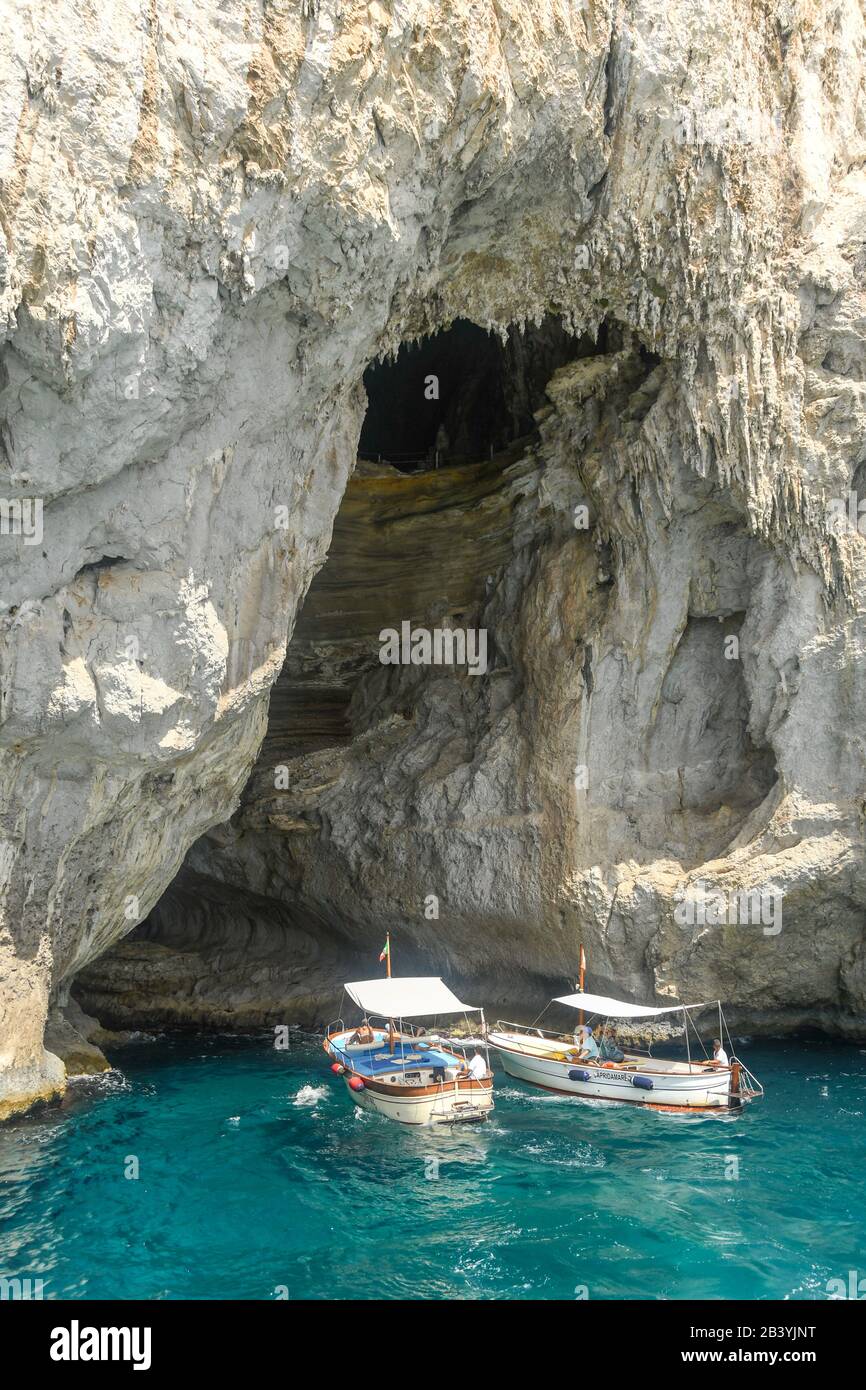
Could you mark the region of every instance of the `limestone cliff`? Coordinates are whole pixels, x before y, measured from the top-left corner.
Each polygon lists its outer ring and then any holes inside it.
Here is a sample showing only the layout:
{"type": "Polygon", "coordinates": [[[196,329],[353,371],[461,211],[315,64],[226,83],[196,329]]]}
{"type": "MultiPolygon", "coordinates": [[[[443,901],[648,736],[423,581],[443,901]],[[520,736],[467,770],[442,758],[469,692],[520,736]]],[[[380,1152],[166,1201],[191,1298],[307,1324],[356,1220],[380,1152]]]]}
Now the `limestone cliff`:
{"type": "Polygon", "coordinates": [[[679,468],[660,499],[661,469],[623,475],[613,466],[657,433],[666,439],[667,372],[636,352],[624,350],[567,364],[553,377],[536,439],[486,464],[407,476],[385,467],[356,471],[337,518],[329,559],[311,587],[271,701],[267,736],[236,815],[191,848],[184,871],[143,926],[79,978],[86,1006],[116,1025],[319,1023],[337,1011],[340,980],[371,972],[386,928],[391,930],[402,972],[449,971],[487,1004],[534,1013],[574,975],[579,941],[589,949],[593,984],[606,990],[695,998],[724,996],[738,1025],[773,1033],[805,1026],[862,1035],[863,845],[859,808],[838,798],[831,817],[810,803],[787,769],[802,766],[817,720],[799,707],[806,694],[803,630],[814,618],[814,586],[790,586],[790,561],[751,534],[730,493],[679,468]],[[482,627],[488,634],[488,673],[483,677],[443,666],[382,666],[379,632],[406,620],[418,626],[482,627]],[[745,888],[779,895],[779,918],[720,924],[677,923],[678,894],[699,880],[728,898],[745,888]],[[772,719],[768,718],[763,662],[778,666],[772,719]],[[583,498],[595,523],[585,530],[573,524],[583,498]]]}
{"type": "Polygon", "coordinates": [[[71,981],[154,909],[194,843],[181,883],[232,884],[245,904],[234,919],[217,893],[230,967],[243,933],[299,973],[304,941],[321,969],[276,991],[280,1001],[325,990],[344,948],[366,949],[385,918],[418,924],[419,893],[440,895],[441,965],[502,982],[571,969],[578,934],[587,936],[599,973],[635,990],[708,989],[741,998],[755,1016],[853,1030],[864,1005],[862,823],[866,775],[859,732],[864,541],[855,527],[830,525],[828,502],[860,495],[863,427],[863,21],[859,6],[773,0],[625,2],[271,0],[91,5],[15,8],[2,33],[0,488],[0,1110],[12,1111],[63,1086],[63,1068],[42,1043],[49,1006],[64,1009],[71,981]],[[560,367],[538,438],[521,458],[450,484],[489,491],[491,554],[426,597],[434,609],[470,605],[495,636],[495,664],[485,679],[394,681],[371,668],[353,686],[343,738],[289,757],[294,781],[280,808],[262,791],[267,745],[237,816],[301,602],[326,553],[361,431],[367,363],[460,317],[491,329],[540,321],[546,313],[592,341],[612,324],[622,346],[560,367]],[[682,872],[724,882],[778,881],[786,902],[780,936],[744,939],[727,928],[684,934],[670,914],[682,872]],[[720,656],[714,628],[741,641],[738,667],[720,656]],[[585,500],[592,527],[577,535],[572,507],[585,500]]]}

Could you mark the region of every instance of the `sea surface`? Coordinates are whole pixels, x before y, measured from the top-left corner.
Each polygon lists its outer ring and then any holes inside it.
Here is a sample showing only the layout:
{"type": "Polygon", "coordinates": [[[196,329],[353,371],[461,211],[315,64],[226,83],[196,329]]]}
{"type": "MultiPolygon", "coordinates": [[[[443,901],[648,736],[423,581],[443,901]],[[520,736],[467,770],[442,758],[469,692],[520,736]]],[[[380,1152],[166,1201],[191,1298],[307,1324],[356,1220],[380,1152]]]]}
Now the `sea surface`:
{"type": "Polygon", "coordinates": [[[737,1048],[766,1087],[766,1100],[723,1117],[683,1117],[552,1097],[496,1073],[494,1119],[481,1127],[412,1131],[355,1107],[314,1044],[276,1052],[271,1039],[167,1038],[127,1046],[114,1054],[122,1070],[73,1084],[62,1106],[0,1128],[0,1277],[42,1280],[43,1298],[257,1299],[825,1299],[854,1273],[866,1280],[866,1049],[822,1043],[773,1043],[737,1048]]]}

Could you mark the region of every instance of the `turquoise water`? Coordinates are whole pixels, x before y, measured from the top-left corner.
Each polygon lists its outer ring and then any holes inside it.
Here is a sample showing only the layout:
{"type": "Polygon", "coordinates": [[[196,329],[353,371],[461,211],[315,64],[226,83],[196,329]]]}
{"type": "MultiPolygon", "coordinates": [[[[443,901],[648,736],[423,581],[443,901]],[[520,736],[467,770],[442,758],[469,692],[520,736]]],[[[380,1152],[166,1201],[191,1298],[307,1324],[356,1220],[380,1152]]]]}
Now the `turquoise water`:
{"type": "Polygon", "coordinates": [[[273,1299],[374,1298],[827,1298],[827,1280],[866,1270],[864,1179],[865,1049],[816,1043],[770,1044],[743,1049],[749,1064],[767,1087],[767,1097],[738,1116],[684,1118],[553,1098],[497,1074],[495,1118],[479,1128],[414,1132],[355,1108],[316,1047],[276,1053],[268,1041],[216,1038],[139,1044],[116,1054],[124,1073],[75,1085],[63,1107],[0,1129],[0,1276],[43,1278],[45,1298],[273,1299]],[[123,1174],[138,1159],[138,1179],[123,1174]]]}

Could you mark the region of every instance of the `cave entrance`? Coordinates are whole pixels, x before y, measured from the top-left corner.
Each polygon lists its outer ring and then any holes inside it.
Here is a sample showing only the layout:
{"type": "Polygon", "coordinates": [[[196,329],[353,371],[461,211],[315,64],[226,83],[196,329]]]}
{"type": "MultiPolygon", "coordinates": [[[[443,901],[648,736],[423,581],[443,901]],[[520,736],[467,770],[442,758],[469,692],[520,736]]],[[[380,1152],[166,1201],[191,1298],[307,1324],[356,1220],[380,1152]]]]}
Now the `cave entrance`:
{"type": "MultiPolygon", "coordinates": [[[[344,834],[326,802],[358,740],[369,740],[369,771],[359,775],[358,798],[375,795],[376,769],[417,721],[423,722],[423,674],[415,667],[396,671],[380,661],[381,632],[409,617],[428,626],[479,627],[490,581],[511,558],[513,494],[498,478],[536,432],[535,412],[546,403],[545,388],[557,369],[578,358],[618,350],[617,327],[602,326],[597,339],[572,337],[550,316],[539,325],[499,338],[464,320],[411,346],[405,344],[391,361],[370,366],[364,377],[369,402],[358,453],[410,473],[436,467],[436,435],[449,437],[435,476],[402,480],[397,509],[376,468],[356,471],[337,514],[327,561],[313,581],[296,622],[282,673],[271,691],[267,733],[233,819],[206,832],[189,850],[180,871],[142,923],[76,977],[75,996],[87,1011],[114,1028],[173,1025],[260,1029],[273,1027],[275,1001],[289,1001],[293,1015],[314,1023],[336,1005],[333,982],[369,971],[369,948],[356,924],[330,905],[342,871],[339,848],[318,879],[319,845],[324,861],[344,834]],[[459,480],[447,475],[447,465],[478,464],[459,480]],[[430,561],[448,551],[447,566],[430,561]]],[[[428,946],[402,946],[403,969],[435,970],[428,946]]],[[[436,697],[467,699],[460,681],[436,697]]],[[[527,477],[539,463],[526,460],[527,477]]]]}
{"type": "Polygon", "coordinates": [[[556,318],[548,315],[538,327],[511,328],[505,340],[462,318],[449,328],[412,344],[403,344],[394,358],[371,364],[363,376],[369,403],[357,450],[361,459],[390,464],[404,472],[475,463],[488,459],[535,432],[534,413],[544,402],[544,388],[555,370],[570,360],[603,350],[594,340],[571,337],[556,318]]]}

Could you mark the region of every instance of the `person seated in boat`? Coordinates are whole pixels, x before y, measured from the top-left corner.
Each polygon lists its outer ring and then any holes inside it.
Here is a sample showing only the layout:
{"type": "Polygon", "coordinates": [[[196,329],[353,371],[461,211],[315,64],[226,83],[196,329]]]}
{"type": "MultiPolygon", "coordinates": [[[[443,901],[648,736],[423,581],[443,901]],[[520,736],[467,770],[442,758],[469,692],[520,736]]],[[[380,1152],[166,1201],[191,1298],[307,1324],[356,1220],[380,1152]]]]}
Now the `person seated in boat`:
{"type": "Polygon", "coordinates": [[[473,1056],[467,1065],[466,1070],[471,1077],[476,1080],[480,1080],[485,1079],[488,1075],[487,1063],[482,1053],[480,1048],[476,1048],[473,1056]]]}
{"type": "Polygon", "coordinates": [[[721,1067],[728,1067],[730,1064],[729,1058],[723,1047],[720,1039],[713,1039],[713,1065],[721,1067]]]}
{"type": "Polygon", "coordinates": [[[603,1032],[598,1043],[599,1057],[602,1062],[622,1063],[626,1056],[617,1043],[615,1033],[608,1026],[603,1032]]]}
{"type": "Polygon", "coordinates": [[[582,1060],[593,1060],[599,1057],[599,1048],[592,1034],[594,1030],[588,1025],[580,1025],[574,1032],[574,1041],[579,1050],[579,1055],[582,1060]]]}
{"type": "Polygon", "coordinates": [[[348,1040],[349,1045],[372,1045],[375,1040],[375,1034],[373,1029],[366,1018],[355,1032],[348,1040]]]}

